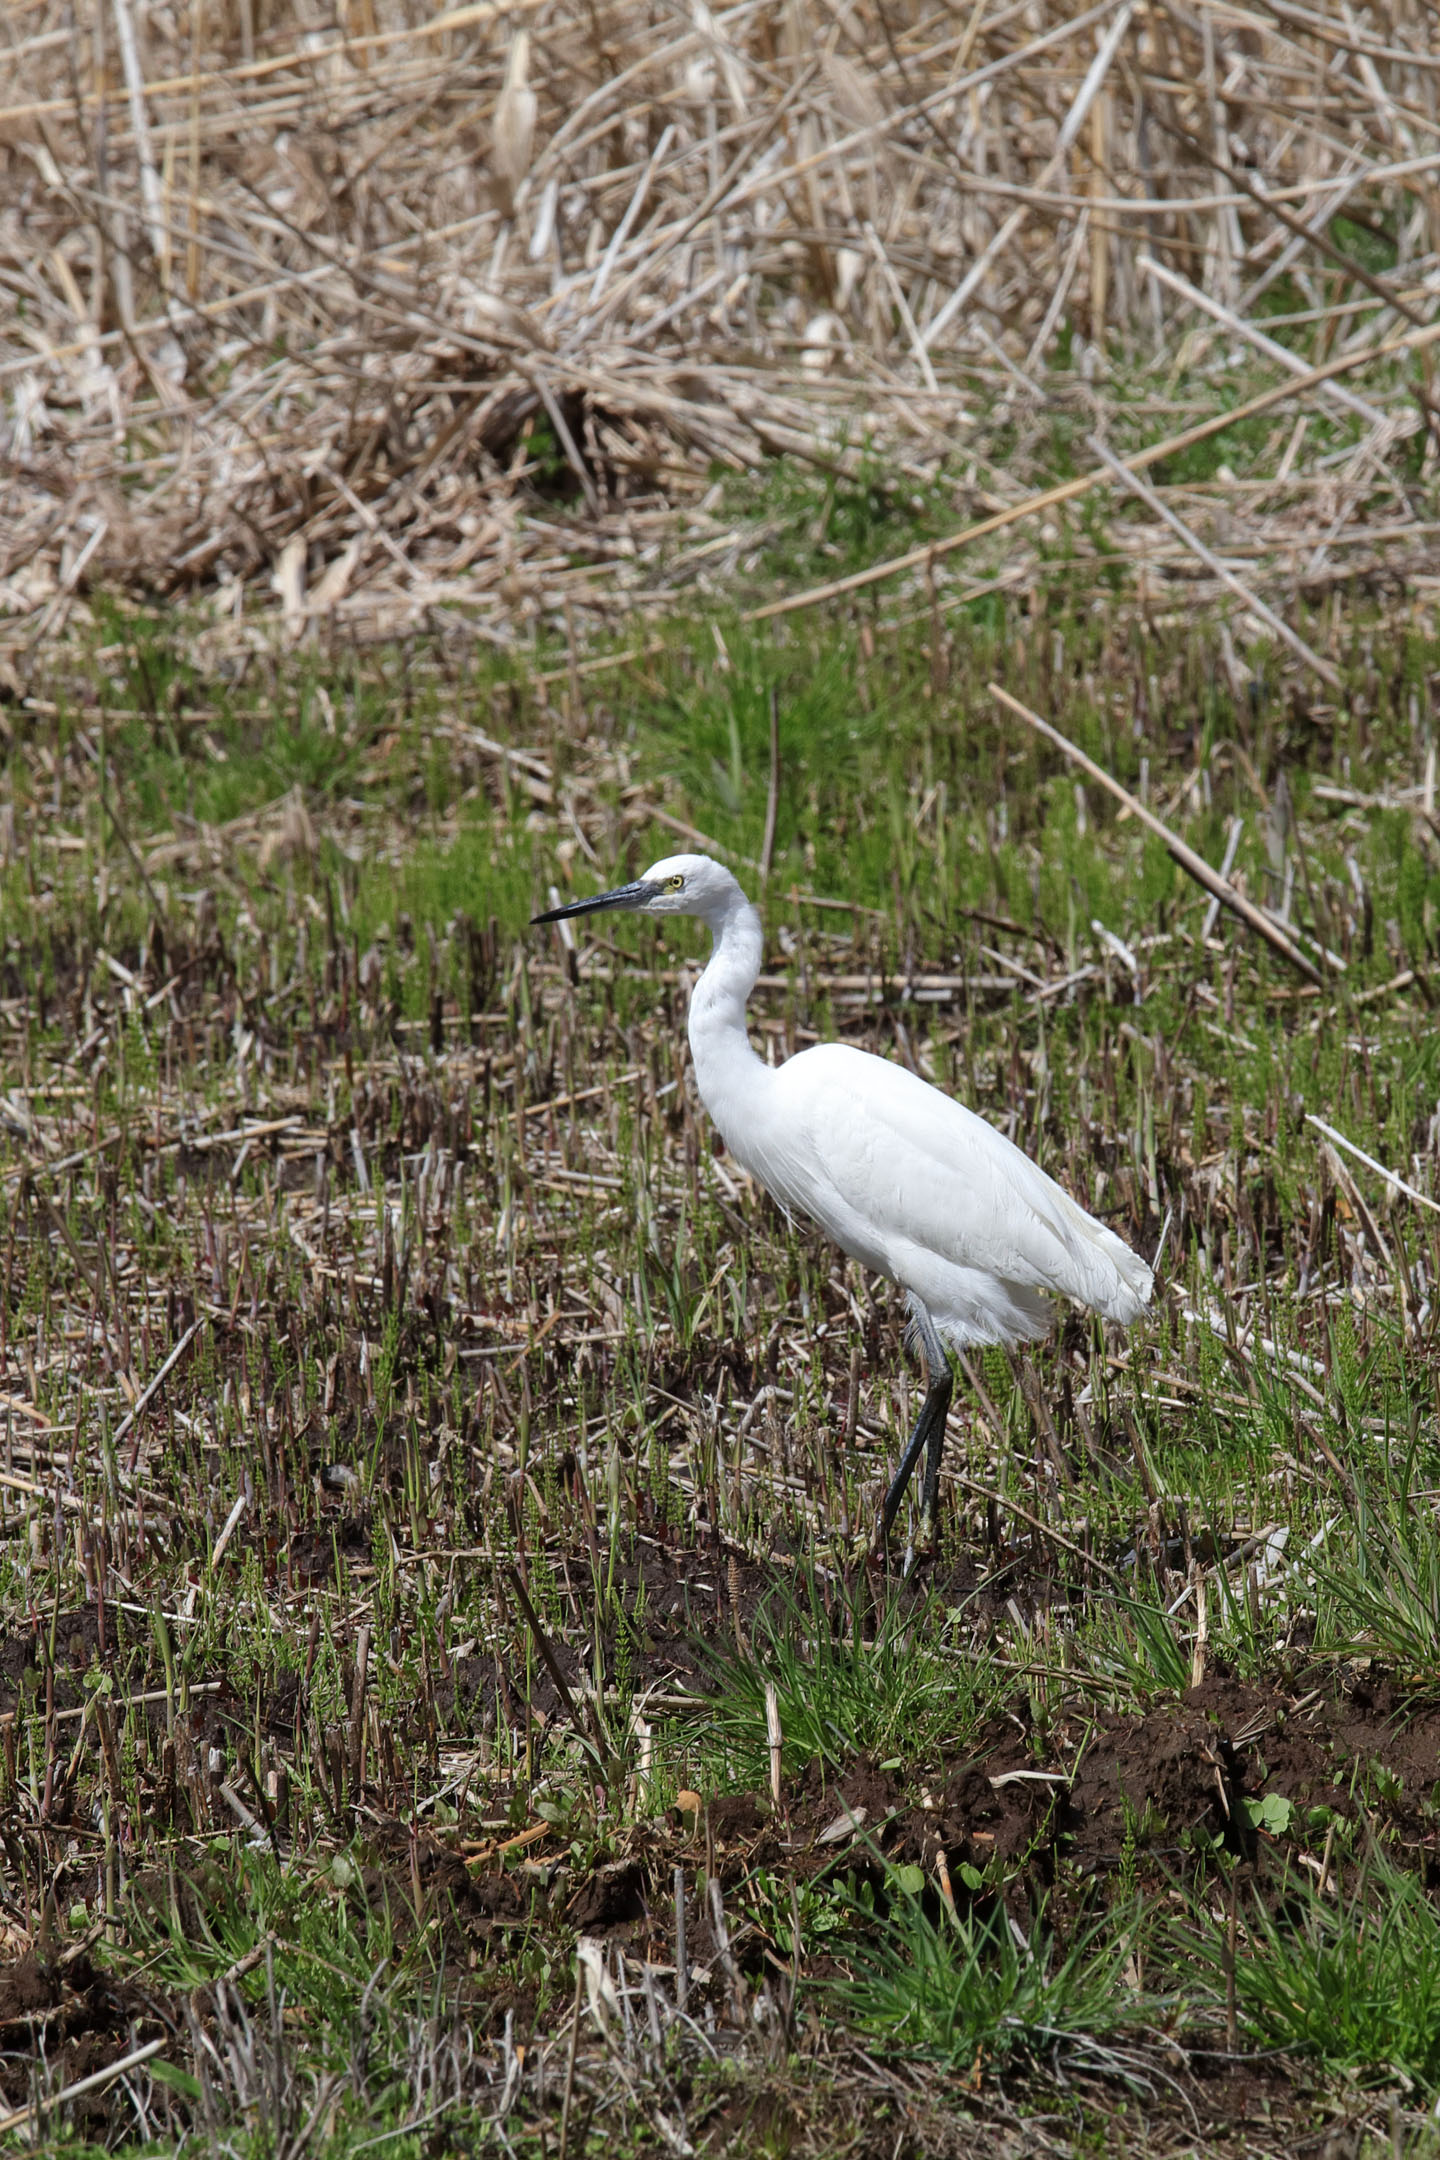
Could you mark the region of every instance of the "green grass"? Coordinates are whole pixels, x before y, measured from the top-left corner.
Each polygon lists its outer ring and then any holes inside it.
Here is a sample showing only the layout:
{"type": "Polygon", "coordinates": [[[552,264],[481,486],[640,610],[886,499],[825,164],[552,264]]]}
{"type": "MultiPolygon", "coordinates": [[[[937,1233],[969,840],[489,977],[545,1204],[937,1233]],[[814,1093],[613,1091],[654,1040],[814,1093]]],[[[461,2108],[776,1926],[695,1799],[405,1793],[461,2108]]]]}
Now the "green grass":
{"type": "Polygon", "coordinates": [[[943,1906],[934,1916],[914,1893],[899,1890],[887,1918],[874,1926],[874,1945],[854,1954],[852,1975],[835,1989],[845,2015],[883,2052],[974,2077],[1006,2065],[1016,2055],[1062,2061],[1066,2055],[1090,2058],[1089,2068],[1102,2065],[1106,2043],[1157,2007],[1139,2002],[1125,1975],[1133,1957],[1134,1931],[1118,1917],[1082,1931],[1062,1949],[1047,1932],[1042,1918],[1023,1931],[1000,1903],[987,1911],[961,1914],[943,1906]]]}
{"type": "Polygon", "coordinates": [[[834,1776],[862,1756],[906,1766],[910,1773],[952,1751],[963,1750],[994,1710],[1003,1685],[984,1656],[969,1646],[964,1613],[948,1613],[938,1596],[873,1605],[868,1594],[851,1585],[826,1592],[814,1571],[802,1569],[798,1586],[776,1588],[754,1616],[747,1650],[708,1649],[704,1657],[708,1696],[701,1719],[703,1759],[714,1765],[717,1784],[765,1788],[771,1775],[767,1696],[773,1689],[786,1774],[797,1775],[816,1762],[834,1776]],[[953,1654],[957,1632],[967,1645],[964,1655],[953,1654]]]}
{"type": "Polygon", "coordinates": [[[1319,1640],[1333,1651],[1376,1656],[1395,1672],[1406,1691],[1422,1697],[1440,1693],[1440,1529],[1436,1525],[1430,1489],[1434,1472],[1433,1448],[1421,1444],[1417,1409],[1413,1439],[1393,1467],[1382,1462],[1375,1472],[1362,1471],[1355,1481],[1353,1509],[1342,1534],[1328,1536],[1314,1566],[1319,1640]]]}
{"type": "MultiPolygon", "coordinates": [[[[223,1840],[189,1867],[139,1879],[126,1900],[130,1953],[151,1986],[182,1991],[203,2013],[213,2042],[191,2053],[187,2036],[131,2074],[151,2134],[127,2141],[126,2150],[138,2154],[174,2151],[191,2135],[253,2160],[309,2150],[319,2132],[323,2151],[356,2154],[380,2139],[389,2150],[417,2156],[437,2120],[452,2138],[480,2137],[485,2111],[465,2079],[471,2048],[466,2004],[446,1977],[439,1919],[404,1902],[366,1898],[360,1864],[341,1852],[303,1880],[263,1856],[223,1840]]],[[[69,2154],[103,2149],[64,2132],[63,2116],[42,2115],[46,2149],[69,2154]]],[[[59,2081],[41,2077],[41,2097],[59,2081]]]]}
{"type": "MultiPolygon", "coordinates": [[[[1369,2086],[1392,2086],[1399,2078],[1427,2099],[1440,2087],[1440,1914],[1425,1889],[1388,1859],[1378,1856],[1364,1868],[1354,1891],[1337,1897],[1321,1891],[1311,1877],[1293,1886],[1277,1906],[1259,1898],[1243,1906],[1244,1941],[1235,1961],[1235,1994],[1245,2031],[1254,2045],[1302,2054],[1369,2086]]],[[[1218,1994],[1223,1992],[1228,1952],[1222,1927],[1214,1927],[1192,1952],[1218,1994]]]]}

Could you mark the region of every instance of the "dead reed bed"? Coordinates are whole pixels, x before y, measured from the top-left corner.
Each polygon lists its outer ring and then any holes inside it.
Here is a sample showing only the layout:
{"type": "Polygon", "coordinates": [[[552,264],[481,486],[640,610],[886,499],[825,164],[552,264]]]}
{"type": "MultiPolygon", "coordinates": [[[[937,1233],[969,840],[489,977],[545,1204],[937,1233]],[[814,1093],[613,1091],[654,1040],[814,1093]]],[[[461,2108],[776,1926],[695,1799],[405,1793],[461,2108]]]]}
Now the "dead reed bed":
{"type": "Polygon", "coordinates": [[[902,606],[942,602],[997,573],[997,555],[965,551],[1003,528],[1006,583],[1034,583],[1058,534],[1137,580],[1149,606],[1231,594],[1260,622],[1359,574],[1424,586],[1435,554],[1419,481],[1436,454],[1431,362],[1440,271],[1440,62],[1428,0],[1162,0],[988,0],[934,8],[924,0],[748,0],[729,8],[526,0],[434,10],[395,0],[14,0],[0,62],[0,655],[13,693],[31,656],[109,592],[204,599],[218,648],[259,638],[377,640],[431,623],[502,642],[615,630],[665,610],[685,587],[735,586],[759,615],[871,582],[902,606]],[[739,516],[725,474],[764,477],[781,460],[836,482],[874,471],[941,489],[960,530],[825,585],[777,593],[765,576],[766,521],[739,516]],[[1061,500],[1101,483],[1131,498],[1103,542],[1054,506],[1056,423],[1071,447],[1061,500]],[[1226,463],[1181,468],[1173,448],[1240,396],[1255,405],[1256,428],[1221,438],[1226,463]]]}

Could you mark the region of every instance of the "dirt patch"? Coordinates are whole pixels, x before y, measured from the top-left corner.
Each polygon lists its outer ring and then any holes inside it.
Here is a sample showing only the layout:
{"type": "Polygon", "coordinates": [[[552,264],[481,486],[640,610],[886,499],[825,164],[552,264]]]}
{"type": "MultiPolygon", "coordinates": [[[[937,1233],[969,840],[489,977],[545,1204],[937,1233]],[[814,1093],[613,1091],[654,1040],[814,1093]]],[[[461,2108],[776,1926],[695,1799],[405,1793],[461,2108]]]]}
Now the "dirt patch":
{"type": "Polygon", "coordinates": [[[1119,1867],[1123,1853],[1141,1842],[1177,1852],[1193,1843],[1193,1833],[1202,1830],[1213,1839],[1237,1830],[1247,1765],[1224,1722],[1204,1703],[1191,1698],[1161,1705],[1138,1719],[1106,1714],[1082,1757],[1078,1771],[1062,1793],[1064,1831],[1072,1853],[1086,1872],[1103,1872],[1119,1867]]]}
{"type": "Polygon", "coordinates": [[[1311,1835],[1322,1845],[1331,1822],[1354,1823],[1363,1813],[1405,1844],[1430,1848],[1437,1842],[1433,1795],[1440,1766],[1440,1710],[1409,1704],[1387,1675],[1351,1673],[1338,1691],[1326,1673],[1327,1690],[1259,1686],[1219,1677],[1137,1716],[1103,1715],[1068,1788],[1064,1830],[1081,1865],[1099,1872],[1116,1866],[1124,1849],[1146,1848],[1154,1857],[1215,1843],[1252,1862],[1279,1843],[1252,1804],[1272,1795],[1291,1804],[1284,1840],[1297,1851],[1311,1835]]]}
{"type": "MultiPolygon", "coordinates": [[[[1207,1869],[1246,1860],[1260,1885],[1278,1886],[1303,1852],[1324,1848],[1327,1825],[1367,1818],[1423,1858],[1428,1873],[1440,1867],[1431,1802],[1440,1712],[1410,1712],[1383,1676],[1351,1673],[1342,1691],[1257,1686],[1221,1677],[1132,1714],[1101,1712],[1074,1749],[1037,1750],[1011,1720],[996,1722],[966,1754],[940,1764],[920,1787],[864,1758],[838,1776],[818,1762],[784,1784],[778,1811],[765,1793],[741,1792],[713,1797],[697,1823],[677,1812],[632,1830],[625,1851],[600,1853],[588,1864],[547,1859],[539,1841],[519,1869],[499,1857],[477,1869],[437,1868],[435,1886],[454,1898],[461,1923],[479,1937],[521,1924],[563,1925],[624,1941],[633,1956],[673,1958],[675,1869],[684,1871],[688,1954],[719,1977],[725,1960],[704,1878],[713,1872],[729,1919],[749,1909],[760,1877],[803,1884],[830,1877],[883,1889],[889,1865],[917,1863],[932,1883],[946,1876],[959,1903],[979,1871],[989,1898],[998,1885],[1061,1928],[1090,1912],[1104,1885],[1125,1873],[1143,1888],[1163,1888],[1179,1867],[1207,1869]],[[1287,1827],[1277,1832],[1255,1804],[1273,1795],[1291,1803],[1287,1827]]],[[[740,1927],[732,1951],[742,1972],[762,1972],[770,1945],[763,1929],[740,1927]]]]}
{"type": "Polygon", "coordinates": [[[0,1633],[0,1715],[20,1707],[45,1709],[45,1667],[49,1664],[52,1623],[54,1642],[54,1709],[65,1710],[76,1707],[84,1698],[83,1676],[94,1662],[109,1663],[128,1642],[133,1631],[132,1622],[113,1605],[88,1604],[65,1610],[54,1617],[34,1613],[28,1624],[0,1633]]]}
{"type": "Polygon", "coordinates": [[[604,1865],[589,1875],[566,1908],[566,1916],[573,1925],[588,1932],[632,1926],[648,1918],[647,1869],[638,1857],[604,1865]]]}
{"type": "MultiPolygon", "coordinates": [[[[169,2008],[142,1986],[107,1975],[93,1964],[87,1949],[76,1947],[50,1961],[33,1948],[0,1969],[0,2092],[8,2106],[21,2106],[30,2096],[31,2064],[36,2052],[42,2050],[54,2088],[81,2080],[127,2054],[135,2046],[178,2029],[169,2008]]],[[[87,2111],[84,2097],[77,2105],[77,2128],[100,2127],[109,2121],[109,2103],[98,2093],[87,2111]]]]}

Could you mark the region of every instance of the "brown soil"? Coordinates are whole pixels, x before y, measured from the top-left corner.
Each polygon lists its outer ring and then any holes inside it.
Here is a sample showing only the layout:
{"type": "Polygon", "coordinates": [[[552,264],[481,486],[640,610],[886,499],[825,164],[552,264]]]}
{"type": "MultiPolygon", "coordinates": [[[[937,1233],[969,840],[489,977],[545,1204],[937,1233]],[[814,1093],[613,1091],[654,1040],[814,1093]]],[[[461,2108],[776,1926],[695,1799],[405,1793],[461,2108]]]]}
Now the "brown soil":
{"type": "MultiPolygon", "coordinates": [[[[29,2100],[32,2059],[43,2052],[49,2086],[55,2090],[91,2075],[150,2039],[176,2029],[172,2010],[147,1990],[131,1982],[117,1981],[95,1966],[87,1950],[74,1946],[50,1959],[34,1948],[0,1969],[0,2094],[9,2108],[29,2100]]],[[[102,2128],[110,2121],[109,2103],[98,2093],[87,2112],[84,2096],[75,2104],[77,2129],[102,2128]]]]}
{"type": "MultiPolygon", "coordinates": [[[[421,1893],[449,1904],[457,1939],[479,1954],[476,1999],[498,2001],[486,1988],[484,1958],[517,1929],[559,1925],[615,1941],[632,1957],[664,1966],[674,1959],[674,1870],[684,1869],[687,1943],[698,1986],[723,2015],[729,1988],[703,1880],[712,1871],[721,1885],[735,1964],[753,1980],[777,1967],[776,1947],[756,1925],[736,1923],[756,1877],[884,1882],[884,1863],[918,1862],[932,1879],[942,1859],[958,1901],[967,1898],[961,1871],[1002,1861],[1011,1897],[1061,1931],[1091,1915],[1107,1880],[1129,1869],[1137,1886],[1152,1889],[1241,1860],[1261,1893],[1278,1894],[1302,1853],[1321,1855],[1329,1827],[1365,1818],[1427,1874],[1439,1873],[1432,1805],[1440,1711],[1408,1712],[1388,1680],[1365,1670],[1322,1675],[1330,1690],[1254,1686],[1220,1676],[1135,1714],[1104,1713],[1041,1749],[1012,1721],[1001,1721],[969,1753],[939,1765],[919,1795],[899,1777],[863,1759],[837,1777],[818,1763],[784,1785],[778,1811],[767,1793],[739,1792],[712,1797],[699,1822],[672,1810],[578,1860],[561,1834],[471,1862],[430,1838],[414,1850],[401,1823],[376,1839],[366,1896],[421,1893]],[[1244,1804],[1269,1794],[1292,1802],[1290,1826],[1283,1839],[1254,1824],[1244,1804]]],[[[1215,2120],[1294,2089],[1293,2067],[1230,2063],[1215,2033],[1186,2036],[1185,2078],[1198,2080],[1215,2120]]],[[[824,1977],[823,1945],[812,1945],[806,1974],[824,1977]]],[[[502,1986],[503,2003],[522,2022],[527,2005],[502,1986]]]]}

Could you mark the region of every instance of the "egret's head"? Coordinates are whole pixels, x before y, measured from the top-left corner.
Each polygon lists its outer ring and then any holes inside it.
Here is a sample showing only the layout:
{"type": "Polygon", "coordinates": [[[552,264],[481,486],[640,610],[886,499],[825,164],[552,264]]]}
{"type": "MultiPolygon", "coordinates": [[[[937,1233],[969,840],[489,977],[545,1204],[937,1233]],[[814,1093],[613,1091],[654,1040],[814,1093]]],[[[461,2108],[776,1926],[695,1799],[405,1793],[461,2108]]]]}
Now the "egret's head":
{"type": "Polygon", "coordinates": [[[706,855],[680,854],[661,859],[633,883],[561,906],[531,919],[538,924],[609,910],[623,910],[656,916],[693,915],[714,923],[744,899],[732,873],[706,855]]]}

